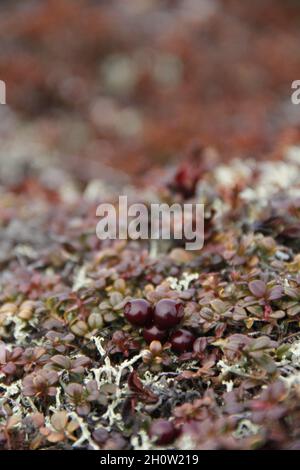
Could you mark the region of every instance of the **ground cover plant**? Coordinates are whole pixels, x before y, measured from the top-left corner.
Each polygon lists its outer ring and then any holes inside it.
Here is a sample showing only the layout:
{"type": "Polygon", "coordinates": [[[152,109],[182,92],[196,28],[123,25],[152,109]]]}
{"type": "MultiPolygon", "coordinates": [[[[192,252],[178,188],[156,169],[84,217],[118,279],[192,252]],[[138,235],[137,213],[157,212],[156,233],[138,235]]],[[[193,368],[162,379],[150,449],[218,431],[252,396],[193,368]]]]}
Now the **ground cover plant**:
{"type": "MultiPolygon", "coordinates": [[[[100,449],[155,448],[160,445],[178,448],[293,448],[298,446],[300,345],[299,338],[299,202],[292,196],[298,189],[300,150],[295,148],[285,155],[286,160],[269,163],[237,161],[221,167],[230,175],[232,184],[224,186],[214,168],[204,172],[197,182],[192,200],[199,198],[206,203],[207,230],[204,248],[198,252],[185,251],[174,239],[167,248],[161,241],[99,241],[94,230],[96,218],[91,206],[81,197],[70,204],[48,195],[41,186],[38,200],[25,191],[9,190],[1,195],[1,211],[3,215],[2,236],[0,332],[1,414],[1,447],[6,448],[87,448],[100,449]],[[288,175],[287,181],[277,180],[277,172],[284,170],[288,175]],[[154,256],[151,247],[152,243],[157,244],[154,256]],[[276,181],[269,180],[272,170],[276,181]]],[[[175,198],[179,195],[170,184],[156,190],[166,198],[175,198]]]]}
{"type": "Polygon", "coordinates": [[[32,2],[26,7],[17,1],[1,7],[0,37],[6,45],[0,56],[0,75],[12,87],[10,107],[1,107],[0,190],[0,449],[6,449],[119,449],[300,449],[300,161],[299,110],[290,103],[290,84],[299,69],[299,2],[291,1],[229,2],[98,2],[48,2],[32,2]],[[99,240],[96,235],[96,208],[102,201],[117,204],[119,194],[127,194],[131,203],[205,203],[205,240],[202,250],[185,251],[184,240],[99,240]]]}

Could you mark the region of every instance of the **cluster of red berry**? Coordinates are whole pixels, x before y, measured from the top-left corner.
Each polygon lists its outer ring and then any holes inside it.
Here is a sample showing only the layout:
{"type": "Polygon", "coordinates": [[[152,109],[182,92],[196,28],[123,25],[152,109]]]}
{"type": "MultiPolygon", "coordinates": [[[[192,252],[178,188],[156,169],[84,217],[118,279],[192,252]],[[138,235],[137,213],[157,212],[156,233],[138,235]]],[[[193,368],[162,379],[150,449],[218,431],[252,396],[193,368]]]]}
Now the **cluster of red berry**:
{"type": "Polygon", "coordinates": [[[146,342],[150,343],[155,340],[160,342],[169,339],[173,351],[180,353],[192,350],[195,339],[195,336],[189,331],[185,329],[172,330],[179,324],[183,318],[184,314],[184,307],[182,303],[171,299],[162,299],[153,308],[147,300],[141,299],[134,299],[126,303],[124,310],[124,316],[131,324],[139,327],[143,327],[143,336],[146,342]]]}

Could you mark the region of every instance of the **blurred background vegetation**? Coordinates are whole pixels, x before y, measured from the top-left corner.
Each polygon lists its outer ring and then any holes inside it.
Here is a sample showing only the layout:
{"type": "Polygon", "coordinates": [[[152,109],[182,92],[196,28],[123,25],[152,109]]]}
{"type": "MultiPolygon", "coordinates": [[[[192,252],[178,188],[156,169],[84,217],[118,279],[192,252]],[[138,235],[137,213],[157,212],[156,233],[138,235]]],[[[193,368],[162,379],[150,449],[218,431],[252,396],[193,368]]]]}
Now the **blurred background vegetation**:
{"type": "Polygon", "coordinates": [[[30,171],[50,162],[78,179],[83,185],[92,178],[99,177],[114,181],[142,180],[151,172],[179,160],[195,140],[205,147],[213,147],[224,160],[236,156],[260,158],[277,157],[284,145],[299,141],[300,108],[291,104],[291,81],[300,78],[300,2],[296,0],[141,0],[47,0],[5,1],[0,2],[0,78],[7,83],[7,106],[0,106],[0,177],[16,179],[21,171],[30,171]]]}

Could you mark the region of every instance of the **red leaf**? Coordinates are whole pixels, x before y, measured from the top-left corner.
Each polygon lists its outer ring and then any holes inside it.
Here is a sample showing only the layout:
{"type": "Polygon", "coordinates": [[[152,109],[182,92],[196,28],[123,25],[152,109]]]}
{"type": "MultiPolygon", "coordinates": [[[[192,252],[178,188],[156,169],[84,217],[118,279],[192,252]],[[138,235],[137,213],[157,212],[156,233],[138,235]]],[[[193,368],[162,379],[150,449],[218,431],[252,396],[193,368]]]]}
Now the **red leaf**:
{"type": "Polygon", "coordinates": [[[156,403],[158,399],[158,397],[151,391],[145,388],[138,375],[136,371],[132,371],[134,372],[131,372],[128,378],[128,385],[131,391],[133,391],[135,396],[142,401],[146,403],[156,403]]]}
{"type": "Polygon", "coordinates": [[[251,281],[248,286],[249,288],[249,289],[254,296],[260,298],[264,297],[264,296],[266,292],[266,285],[263,281],[259,280],[254,280],[256,281],[251,281]]]}

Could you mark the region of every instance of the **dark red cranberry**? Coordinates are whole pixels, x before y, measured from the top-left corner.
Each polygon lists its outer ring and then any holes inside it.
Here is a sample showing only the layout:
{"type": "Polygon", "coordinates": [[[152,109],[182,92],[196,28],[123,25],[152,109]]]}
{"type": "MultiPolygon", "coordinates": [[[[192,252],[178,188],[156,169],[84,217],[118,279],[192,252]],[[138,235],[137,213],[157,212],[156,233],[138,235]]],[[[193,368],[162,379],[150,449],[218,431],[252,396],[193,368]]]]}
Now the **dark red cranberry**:
{"type": "Polygon", "coordinates": [[[195,341],[195,337],[190,331],[183,329],[179,329],[171,335],[170,340],[172,348],[175,352],[181,353],[192,350],[194,341],[195,341]]]}
{"type": "Polygon", "coordinates": [[[154,312],[154,322],[156,326],[162,329],[168,329],[173,327],[177,325],[182,319],[184,315],[184,307],[182,303],[175,301],[171,299],[162,299],[156,304],[154,312]]]}
{"type": "Polygon", "coordinates": [[[164,330],[159,329],[156,325],[153,325],[143,330],[143,336],[146,342],[150,344],[151,342],[156,340],[161,342],[162,341],[166,338],[167,334],[168,333],[164,330]]]}
{"type": "Polygon", "coordinates": [[[171,443],[175,438],[177,433],[175,428],[172,422],[162,419],[158,419],[151,424],[149,433],[152,438],[154,438],[155,442],[159,445],[165,445],[171,443]]]}
{"type": "Polygon", "coordinates": [[[152,308],[149,302],[143,299],[134,299],[127,302],[124,308],[124,315],[127,320],[132,324],[138,326],[142,326],[149,325],[151,322],[153,314],[152,308]]]}

